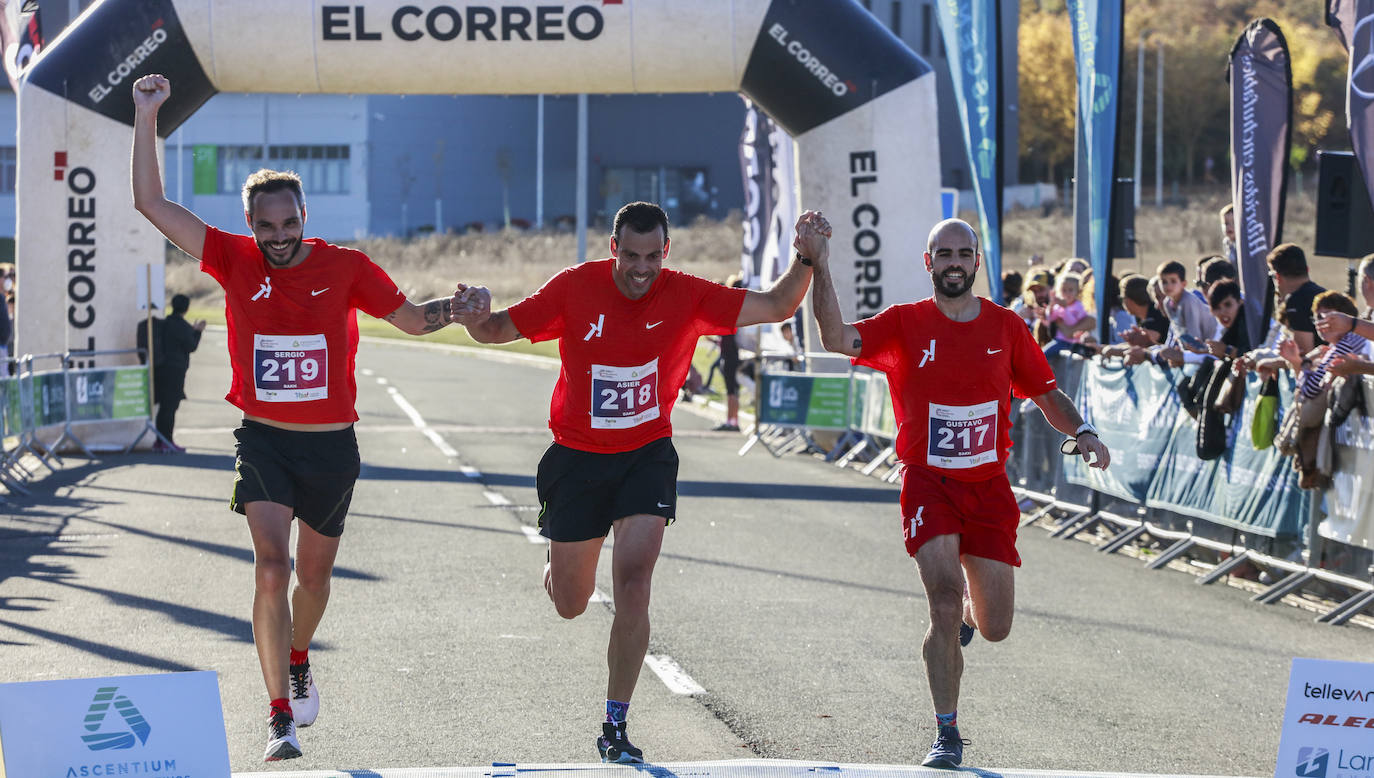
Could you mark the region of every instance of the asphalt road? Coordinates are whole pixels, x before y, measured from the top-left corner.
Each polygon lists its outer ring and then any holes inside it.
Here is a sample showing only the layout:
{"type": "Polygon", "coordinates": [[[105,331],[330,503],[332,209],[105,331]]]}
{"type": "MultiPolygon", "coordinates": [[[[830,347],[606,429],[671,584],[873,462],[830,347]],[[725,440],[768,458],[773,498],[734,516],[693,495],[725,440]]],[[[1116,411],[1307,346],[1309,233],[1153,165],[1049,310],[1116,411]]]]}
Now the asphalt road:
{"type": "MultiPolygon", "coordinates": [[[[338,562],[332,602],[311,654],[324,702],[318,724],[301,732],[304,758],[268,767],[261,763],[266,698],[251,640],[252,555],[242,518],[227,509],[236,411],[221,399],[229,379],[223,333],[210,332],[194,358],[176,435],[189,454],[110,456],[90,465],[77,460],[37,484],[32,497],[0,505],[0,683],[197,669],[218,672],[233,771],[332,770],[592,761],[604,696],[604,652],[612,605],[596,602],[578,620],[560,620],[539,585],[545,551],[525,530],[535,522],[534,468],[547,443],[547,403],[556,373],[549,368],[397,343],[364,343],[359,354],[359,436],[364,465],[338,562]]],[[[899,765],[919,763],[934,732],[920,654],[926,609],[915,568],[902,548],[895,487],[802,456],[775,459],[760,449],[738,458],[739,436],[707,432],[713,421],[679,410],[674,419],[681,465],[679,521],[669,529],[655,580],[651,653],[670,657],[706,692],[675,695],[654,672],[643,671],[631,710],[631,738],[656,762],[768,758],[899,765]]],[[[1017,621],[1010,640],[967,648],[960,717],[970,766],[993,768],[1176,774],[1273,775],[1290,660],[1296,656],[1369,661],[1374,638],[1366,629],[1319,627],[1300,609],[1252,604],[1245,593],[1158,571],[1029,529],[1021,534],[1017,621]]],[[[603,563],[599,590],[610,592],[609,565],[603,563]]]]}

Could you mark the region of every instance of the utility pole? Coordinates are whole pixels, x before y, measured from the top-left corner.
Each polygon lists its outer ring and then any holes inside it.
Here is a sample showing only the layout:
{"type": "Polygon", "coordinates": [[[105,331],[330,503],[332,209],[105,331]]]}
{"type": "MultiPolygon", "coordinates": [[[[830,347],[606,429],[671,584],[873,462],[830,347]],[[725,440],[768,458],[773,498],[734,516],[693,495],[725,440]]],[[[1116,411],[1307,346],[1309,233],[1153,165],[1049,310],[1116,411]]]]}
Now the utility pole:
{"type": "Polygon", "coordinates": [[[1164,108],[1164,44],[1161,37],[1158,48],[1157,71],[1157,109],[1155,177],[1156,190],[1155,199],[1157,208],[1163,206],[1163,142],[1164,108]]]}

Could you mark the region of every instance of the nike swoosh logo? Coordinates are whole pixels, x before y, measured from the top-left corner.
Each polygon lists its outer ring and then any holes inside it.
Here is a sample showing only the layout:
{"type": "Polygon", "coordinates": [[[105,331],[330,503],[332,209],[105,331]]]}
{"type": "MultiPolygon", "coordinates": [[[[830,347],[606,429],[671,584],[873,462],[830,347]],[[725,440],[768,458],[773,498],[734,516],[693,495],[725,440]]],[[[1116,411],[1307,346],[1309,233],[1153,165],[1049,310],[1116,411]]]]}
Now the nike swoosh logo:
{"type": "Polygon", "coordinates": [[[671,504],[664,504],[660,502],[656,504],[658,508],[664,508],[671,507],[671,504]]]}
{"type": "Polygon", "coordinates": [[[986,350],[988,355],[993,355],[1001,352],[1003,350],[1001,349],[997,349],[995,350],[990,348],[986,350]]]}
{"type": "Polygon", "coordinates": [[[312,290],[311,293],[312,297],[317,296],[329,290],[329,288],[318,290],[312,290]]]}
{"type": "MultiPolygon", "coordinates": [[[[645,326],[646,329],[652,329],[658,326],[664,322],[659,321],[651,324],[646,323],[645,326]]],[[[664,505],[659,507],[665,507],[664,505]]]]}

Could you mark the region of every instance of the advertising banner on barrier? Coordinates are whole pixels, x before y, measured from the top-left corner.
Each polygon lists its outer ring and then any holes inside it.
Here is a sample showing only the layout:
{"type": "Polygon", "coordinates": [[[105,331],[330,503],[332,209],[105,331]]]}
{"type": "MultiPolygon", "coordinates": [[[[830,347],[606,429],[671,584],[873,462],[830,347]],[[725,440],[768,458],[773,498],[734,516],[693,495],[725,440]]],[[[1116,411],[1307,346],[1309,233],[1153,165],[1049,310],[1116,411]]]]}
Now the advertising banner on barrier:
{"type": "Polygon", "coordinates": [[[183,776],[187,778],[230,778],[226,736],[216,674],[210,671],[0,684],[0,773],[12,776],[183,776]]]}
{"type": "Polygon", "coordinates": [[[18,383],[17,379],[11,378],[0,379],[0,440],[19,433],[22,428],[20,420],[18,383]]]}
{"type": "Polygon", "coordinates": [[[1302,658],[1294,658],[1292,663],[1275,770],[1275,778],[1358,778],[1369,775],[1374,764],[1371,746],[1374,737],[1374,664],[1302,658]]]}
{"type": "Polygon", "coordinates": [[[897,433],[895,414],[891,400],[889,384],[886,375],[881,373],[872,373],[867,386],[867,396],[864,403],[865,408],[863,424],[860,430],[869,435],[890,440],[895,440],[897,433]]]}
{"type": "Polygon", "coordinates": [[[106,369],[90,369],[69,371],[67,383],[72,395],[72,421],[129,419],[148,416],[148,388],[146,368],[140,367],[106,369]]]}
{"type": "Polygon", "coordinates": [[[1178,373],[1166,374],[1155,368],[1105,365],[1095,360],[1087,363],[1079,382],[1075,402],[1085,418],[1096,426],[1103,441],[1114,454],[1110,468],[1103,470],[1087,467],[1080,457],[1065,457],[1065,476],[1069,482],[1137,503],[1144,503],[1180,410],[1175,384],[1178,373]]]}
{"type": "Polygon", "coordinates": [[[848,397],[850,382],[848,375],[819,375],[787,372],[783,373],[763,373],[759,384],[760,400],[760,413],[757,420],[760,425],[803,426],[812,429],[847,430],[848,397]]]}
{"type": "Polygon", "coordinates": [[[851,386],[849,392],[849,406],[847,418],[847,424],[850,429],[862,431],[864,426],[864,417],[868,403],[869,384],[874,378],[873,373],[856,371],[851,373],[851,386]]]}
{"type": "Polygon", "coordinates": [[[66,389],[61,373],[40,373],[32,376],[32,381],[34,396],[34,428],[67,422],[66,401],[66,389]]]}
{"type": "MultiPolygon", "coordinates": [[[[1301,535],[1306,518],[1307,506],[1305,493],[1298,486],[1298,476],[1287,457],[1280,455],[1274,446],[1259,452],[1254,448],[1248,431],[1253,420],[1255,402],[1259,389],[1259,377],[1251,373],[1244,405],[1231,424],[1226,456],[1206,462],[1197,456],[1197,423],[1184,411],[1177,412],[1172,433],[1161,457],[1145,503],[1148,507],[1165,509],[1267,537],[1290,538],[1301,535]]],[[[1286,409],[1292,402],[1292,380],[1280,382],[1280,406],[1286,409]]]]}
{"type": "MultiPolygon", "coordinates": [[[[1319,524],[1318,531],[1322,536],[1342,543],[1374,549],[1374,476],[1374,418],[1353,412],[1343,424],[1336,429],[1333,436],[1334,455],[1337,467],[1334,473],[1332,487],[1325,492],[1326,519],[1319,524]]],[[[1363,378],[1363,386],[1365,407],[1374,411],[1374,380],[1363,378]]]]}

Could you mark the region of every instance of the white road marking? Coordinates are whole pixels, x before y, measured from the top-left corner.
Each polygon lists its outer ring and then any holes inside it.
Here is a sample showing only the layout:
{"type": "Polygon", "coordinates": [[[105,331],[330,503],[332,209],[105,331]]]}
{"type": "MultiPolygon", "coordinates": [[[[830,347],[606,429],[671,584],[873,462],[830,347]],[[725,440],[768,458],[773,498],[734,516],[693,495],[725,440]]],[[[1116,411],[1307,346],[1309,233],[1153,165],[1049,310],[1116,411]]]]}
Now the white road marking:
{"type": "Polygon", "coordinates": [[[477,469],[473,467],[465,465],[460,465],[459,469],[462,474],[467,477],[474,480],[482,480],[482,473],[477,469]]]}
{"type": "MultiPolygon", "coordinates": [[[[396,388],[388,386],[388,391],[393,400],[412,422],[414,426],[432,442],[445,456],[456,459],[459,455],[457,451],[436,431],[428,425],[419,413],[400,393],[396,388]]],[[[386,379],[378,378],[379,383],[386,379]]]]}
{"type": "Polygon", "coordinates": [[[548,541],[540,534],[537,528],[527,525],[521,525],[521,529],[524,533],[530,543],[539,544],[543,544],[548,541]]]}
{"type": "Polygon", "coordinates": [[[484,490],[483,495],[491,504],[499,506],[508,506],[512,504],[505,496],[497,492],[490,490],[484,490]]]}
{"type": "Polygon", "coordinates": [[[644,662],[663,682],[672,693],[683,695],[691,695],[704,694],[706,690],[694,681],[672,658],[666,655],[646,655],[644,662]]]}
{"type": "Polygon", "coordinates": [[[589,603],[603,603],[613,605],[613,600],[599,588],[595,588],[589,600],[589,603]]]}

